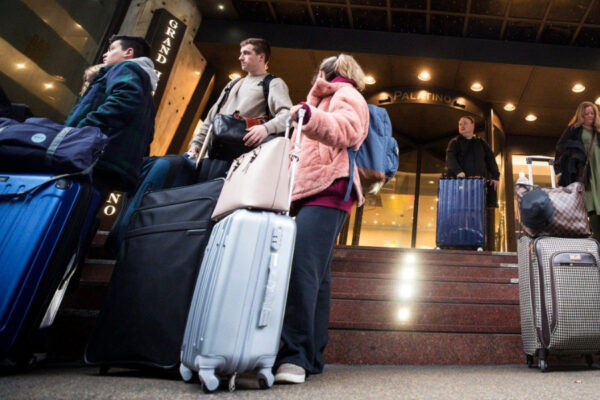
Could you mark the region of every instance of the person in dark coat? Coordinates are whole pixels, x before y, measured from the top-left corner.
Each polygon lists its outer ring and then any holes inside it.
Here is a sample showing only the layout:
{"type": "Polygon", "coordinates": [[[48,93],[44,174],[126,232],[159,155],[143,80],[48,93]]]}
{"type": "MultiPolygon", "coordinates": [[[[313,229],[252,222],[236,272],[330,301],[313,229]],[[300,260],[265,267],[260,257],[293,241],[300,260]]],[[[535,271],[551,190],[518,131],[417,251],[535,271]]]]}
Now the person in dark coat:
{"type": "Polygon", "coordinates": [[[446,170],[448,177],[464,178],[467,177],[482,177],[489,180],[489,186],[486,192],[486,207],[497,207],[497,192],[499,184],[500,173],[492,151],[490,147],[486,141],[474,135],[474,119],[469,116],[464,116],[459,119],[458,125],[459,135],[450,140],[446,152],[446,170]]]}
{"type": "Polygon", "coordinates": [[[600,117],[598,108],[593,102],[585,101],[580,104],[557,144],[556,149],[554,168],[559,178],[558,182],[560,186],[566,186],[574,182],[579,181],[585,183],[585,200],[586,208],[590,217],[590,223],[594,237],[600,240],[600,142],[597,135],[600,130],[600,117]]]}
{"type": "Polygon", "coordinates": [[[109,142],[94,171],[94,185],[100,190],[103,201],[114,190],[128,191],[134,189],[144,156],[148,155],[154,132],[155,109],[152,95],[158,80],[149,56],[149,47],[143,38],[127,36],[112,36],[109,48],[103,56],[103,66],[94,78],[68,116],[65,125],[74,127],[95,126],[108,136],[109,142]]]}

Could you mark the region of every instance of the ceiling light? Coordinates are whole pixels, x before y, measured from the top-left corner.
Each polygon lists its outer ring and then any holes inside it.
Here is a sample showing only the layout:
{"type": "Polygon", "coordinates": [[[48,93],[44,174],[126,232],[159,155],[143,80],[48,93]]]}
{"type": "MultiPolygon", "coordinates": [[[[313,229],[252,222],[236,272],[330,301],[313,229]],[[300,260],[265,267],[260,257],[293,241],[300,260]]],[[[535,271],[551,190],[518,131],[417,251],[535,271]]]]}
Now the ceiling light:
{"type": "Polygon", "coordinates": [[[599,97],[595,100],[595,104],[600,105],[600,97],[599,97]]]}
{"type": "Polygon", "coordinates": [[[537,116],[533,114],[529,113],[531,114],[528,114],[525,118],[527,121],[532,122],[537,120],[537,116]]]}
{"type": "Polygon", "coordinates": [[[241,74],[240,74],[236,72],[237,73],[232,73],[228,76],[230,80],[235,80],[241,78],[241,74]]]}
{"type": "Polygon", "coordinates": [[[82,29],[82,26],[78,23],[73,24],[75,25],[75,28],[80,29],[82,29]]]}
{"type": "Polygon", "coordinates": [[[194,73],[197,75],[201,75],[201,71],[195,71],[194,73]]]}
{"type": "Polygon", "coordinates": [[[366,75],[364,80],[365,84],[371,85],[376,83],[376,81],[374,77],[370,75],[366,75]]]}
{"type": "Polygon", "coordinates": [[[579,83],[578,83],[574,85],[571,90],[576,93],[580,93],[584,91],[585,90],[585,86],[579,83]]]}
{"type": "Polygon", "coordinates": [[[429,184],[433,184],[436,183],[432,180],[429,180],[428,182],[429,184]]]}
{"type": "Polygon", "coordinates": [[[429,72],[427,71],[421,71],[418,75],[418,79],[422,81],[429,81],[431,78],[431,76],[429,72]]]}
{"type": "Polygon", "coordinates": [[[504,105],[504,110],[509,111],[514,111],[516,108],[514,104],[512,103],[506,103],[505,107],[504,105]]]}
{"type": "Polygon", "coordinates": [[[477,92],[481,91],[483,90],[483,86],[478,82],[474,82],[470,87],[471,90],[477,92]]]}
{"type": "Polygon", "coordinates": [[[25,69],[26,67],[27,66],[23,63],[17,63],[16,66],[17,69],[25,69]]]}
{"type": "Polygon", "coordinates": [[[222,4],[220,4],[217,6],[220,11],[221,9],[221,11],[225,9],[225,6],[222,4]]]}
{"type": "Polygon", "coordinates": [[[45,83],[43,84],[46,89],[50,89],[54,87],[55,86],[51,83],[45,83]]]}

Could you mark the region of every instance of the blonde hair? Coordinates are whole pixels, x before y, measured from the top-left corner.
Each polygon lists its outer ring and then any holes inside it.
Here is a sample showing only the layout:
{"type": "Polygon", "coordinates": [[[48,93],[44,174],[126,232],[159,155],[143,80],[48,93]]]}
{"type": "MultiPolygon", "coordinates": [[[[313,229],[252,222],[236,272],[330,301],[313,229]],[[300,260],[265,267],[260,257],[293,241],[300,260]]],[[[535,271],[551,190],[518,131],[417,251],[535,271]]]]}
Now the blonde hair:
{"type": "Polygon", "coordinates": [[[340,76],[344,78],[353,80],[356,84],[358,90],[362,91],[365,87],[365,76],[363,70],[355,59],[350,55],[341,53],[337,56],[330,57],[323,60],[319,68],[324,74],[324,78],[328,81],[332,81],[335,77],[340,76]]]}
{"type": "Polygon", "coordinates": [[[83,82],[82,87],[79,94],[80,96],[84,94],[84,93],[100,69],[104,65],[102,64],[96,64],[98,65],[93,65],[85,69],[83,76],[83,82]]]}
{"type": "Polygon", "coordinates": [[[595,114],[595,118],[593,124],[593,131],[600,131],[600,117],[598,107],[593,103],[589,101],[585,101],[580,103],[574,115],[568,125],[576,128],[581,127],[584,121],[584,117],[585,109],[589,107],[593,109],[595,114]]]}

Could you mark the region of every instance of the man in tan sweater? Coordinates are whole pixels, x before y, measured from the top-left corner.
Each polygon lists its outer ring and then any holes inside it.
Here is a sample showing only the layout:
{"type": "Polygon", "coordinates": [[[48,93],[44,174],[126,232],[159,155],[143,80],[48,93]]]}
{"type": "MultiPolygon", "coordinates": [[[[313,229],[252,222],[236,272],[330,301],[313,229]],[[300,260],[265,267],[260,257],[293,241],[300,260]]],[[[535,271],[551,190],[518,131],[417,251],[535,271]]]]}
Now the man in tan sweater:
{"type": "MultiPolygon", "coordinates": [[[[218,100],[209,111],[207,116],[199,130],[192,139],[188,153],[193,158],[198,156],[209,128],[216,114],[232,114],[238,110],[242,116],[255,118],[265,116],[268,102],[269,119],[266,123],[254,126],[249,129],[243,139],[246,146],[253,147],[259,146],[268,135],[283,132],[285,128],[285,123],[292,105],[287,86],[281,78],[272,78],[268,83],[268,99],[264,99],[263,82],[269,75],[266,68],[270,55],[270,46],[266,40],[250,38],[240,42],[240,61],[242,70],[246,71],[247,75],[235,82],[230,82],[220,95],[218,100]],[[226,96],[225,100],[219,110],[219,105],[226,96]]],[[[211,162],[211,172],[203,178],[211,179],[226,173],[231,160],[218,160],[219,162],[211,162]]],[[[210,158],[220,158],[209,152],[210,158]]],[[[206,169],[204,165],[202,169],[206,169]]]]}

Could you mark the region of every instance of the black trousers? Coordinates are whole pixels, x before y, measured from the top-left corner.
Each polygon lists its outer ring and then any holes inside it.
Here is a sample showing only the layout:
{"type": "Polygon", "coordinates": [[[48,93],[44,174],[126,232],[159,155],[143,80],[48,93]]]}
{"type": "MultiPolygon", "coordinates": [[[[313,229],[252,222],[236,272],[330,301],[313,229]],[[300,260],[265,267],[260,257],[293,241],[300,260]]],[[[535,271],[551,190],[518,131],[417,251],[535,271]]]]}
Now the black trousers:
{"type": "Polygon", "coordinates": [[[317,374],[322,372],[324,365],[323,352],[328,341],[328,328],[331,290],[330,265],[336,238],[348,214],[341,210],[317,206],[306,206],[301,208],[296,217],[297,234],[282,335],[283,346],[280,350],[275,364],[275,368],[284,363],[290,363],[303,367],[308,374],[317,374]]]}

